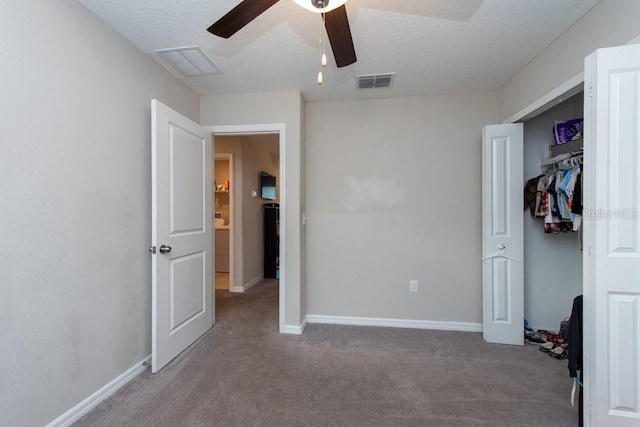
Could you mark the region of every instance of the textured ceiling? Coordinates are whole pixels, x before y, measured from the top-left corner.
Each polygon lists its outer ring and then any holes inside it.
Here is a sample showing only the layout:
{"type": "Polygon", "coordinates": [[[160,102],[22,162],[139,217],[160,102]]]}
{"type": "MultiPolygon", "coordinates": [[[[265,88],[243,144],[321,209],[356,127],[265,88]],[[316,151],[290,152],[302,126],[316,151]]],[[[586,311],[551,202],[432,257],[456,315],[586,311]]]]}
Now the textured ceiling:
{"type": "Polygon", "coordinates": [[[498,89],[600,0],[349,0],[346,6],[358,60],[354,65],[337,69],[328,46],[329,66],[323,70],[324,84],[319,86],[315,83],[319,60],[318,44],[320,17],[298,6],[291,0],[281,0],[229,39],[218,38],[205,29],[238,4],[239,0],[78,0],[140,49],[165,66],[155,50],[198,45],[220,70],[221,74],[185,78],[168,69],[200,95],[269,91],[300,90],[307,101],[312,101],[437,94],[498,89]],[[356,90],[355,75],[397,72],[393,88],[356,90]]]}

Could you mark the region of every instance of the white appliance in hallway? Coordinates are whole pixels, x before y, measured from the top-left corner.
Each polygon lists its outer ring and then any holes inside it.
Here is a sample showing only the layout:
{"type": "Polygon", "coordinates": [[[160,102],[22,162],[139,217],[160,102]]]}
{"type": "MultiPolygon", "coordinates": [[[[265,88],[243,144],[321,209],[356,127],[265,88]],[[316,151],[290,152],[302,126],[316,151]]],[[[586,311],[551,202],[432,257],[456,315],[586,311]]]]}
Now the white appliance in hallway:
{"type": "Polygon", "coordinates": [[[230,254],[229,233],[229,226],[222,217],[221,212],[215,212],[214,222],[215,230],[215,269],[216,273],[229,273],[229,258],[230,254]]]}

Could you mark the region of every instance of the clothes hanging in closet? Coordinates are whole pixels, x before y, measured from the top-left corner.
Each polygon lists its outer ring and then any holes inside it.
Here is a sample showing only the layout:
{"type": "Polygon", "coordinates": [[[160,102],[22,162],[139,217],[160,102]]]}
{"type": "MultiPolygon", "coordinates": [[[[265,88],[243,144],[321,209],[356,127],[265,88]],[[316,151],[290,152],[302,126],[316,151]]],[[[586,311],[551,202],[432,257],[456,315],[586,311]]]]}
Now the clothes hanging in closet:
{"type": "Polygon", "coordinates": [[[535,215],[535,211],[537,210],[539,204],[538,185],[540,178],[545,176],[544,175],[540,175],[536,177],[529,180],[526,184],[524,190],[524,209],[530,209],[532,215],[535,215]]]}
{"type": "Polygon", "coordinates": [[[553,172],[548,175],[542,175],[528,181],[525,187],[525,208],[530,208],[533,216],[544,218],[544,233],[555,233],[569,231],[578,231],[581,226],[581,193],[581,169],[579,165],[569,169],[563,169],[553,172]],[[576,186],[580,197],[579,207],[573,207],[576,193],[576,186]],[[535,196],[531,195],[533,191],[535,187],[535,196]]]}

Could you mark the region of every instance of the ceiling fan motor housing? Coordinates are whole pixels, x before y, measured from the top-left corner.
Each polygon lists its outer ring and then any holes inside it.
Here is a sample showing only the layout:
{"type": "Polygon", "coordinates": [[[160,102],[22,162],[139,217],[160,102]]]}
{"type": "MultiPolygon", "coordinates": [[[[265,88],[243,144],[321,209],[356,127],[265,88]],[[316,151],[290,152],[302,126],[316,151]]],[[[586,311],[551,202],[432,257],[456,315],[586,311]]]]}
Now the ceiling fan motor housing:
{"type": "Polygon", "coordinates": [[[311,0],[312,5],[319,9],[323,9],[327,7],[329,4],[329,0],[311,0]]]}

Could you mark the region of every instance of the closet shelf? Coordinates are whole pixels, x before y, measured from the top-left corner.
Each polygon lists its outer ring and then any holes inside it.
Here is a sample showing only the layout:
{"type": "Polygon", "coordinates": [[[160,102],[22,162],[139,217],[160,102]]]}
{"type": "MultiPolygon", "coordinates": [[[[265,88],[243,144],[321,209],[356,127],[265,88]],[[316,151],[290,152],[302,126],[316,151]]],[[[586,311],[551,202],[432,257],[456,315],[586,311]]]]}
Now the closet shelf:
{"type": "Polygon", "coordinates": [[[560,155],[578,151],[583,149],[583,139],[579,139],[574,141],[570,141],[566,143],[557,145],[549,145],[549,158],[555,157],[560,155]]]}

